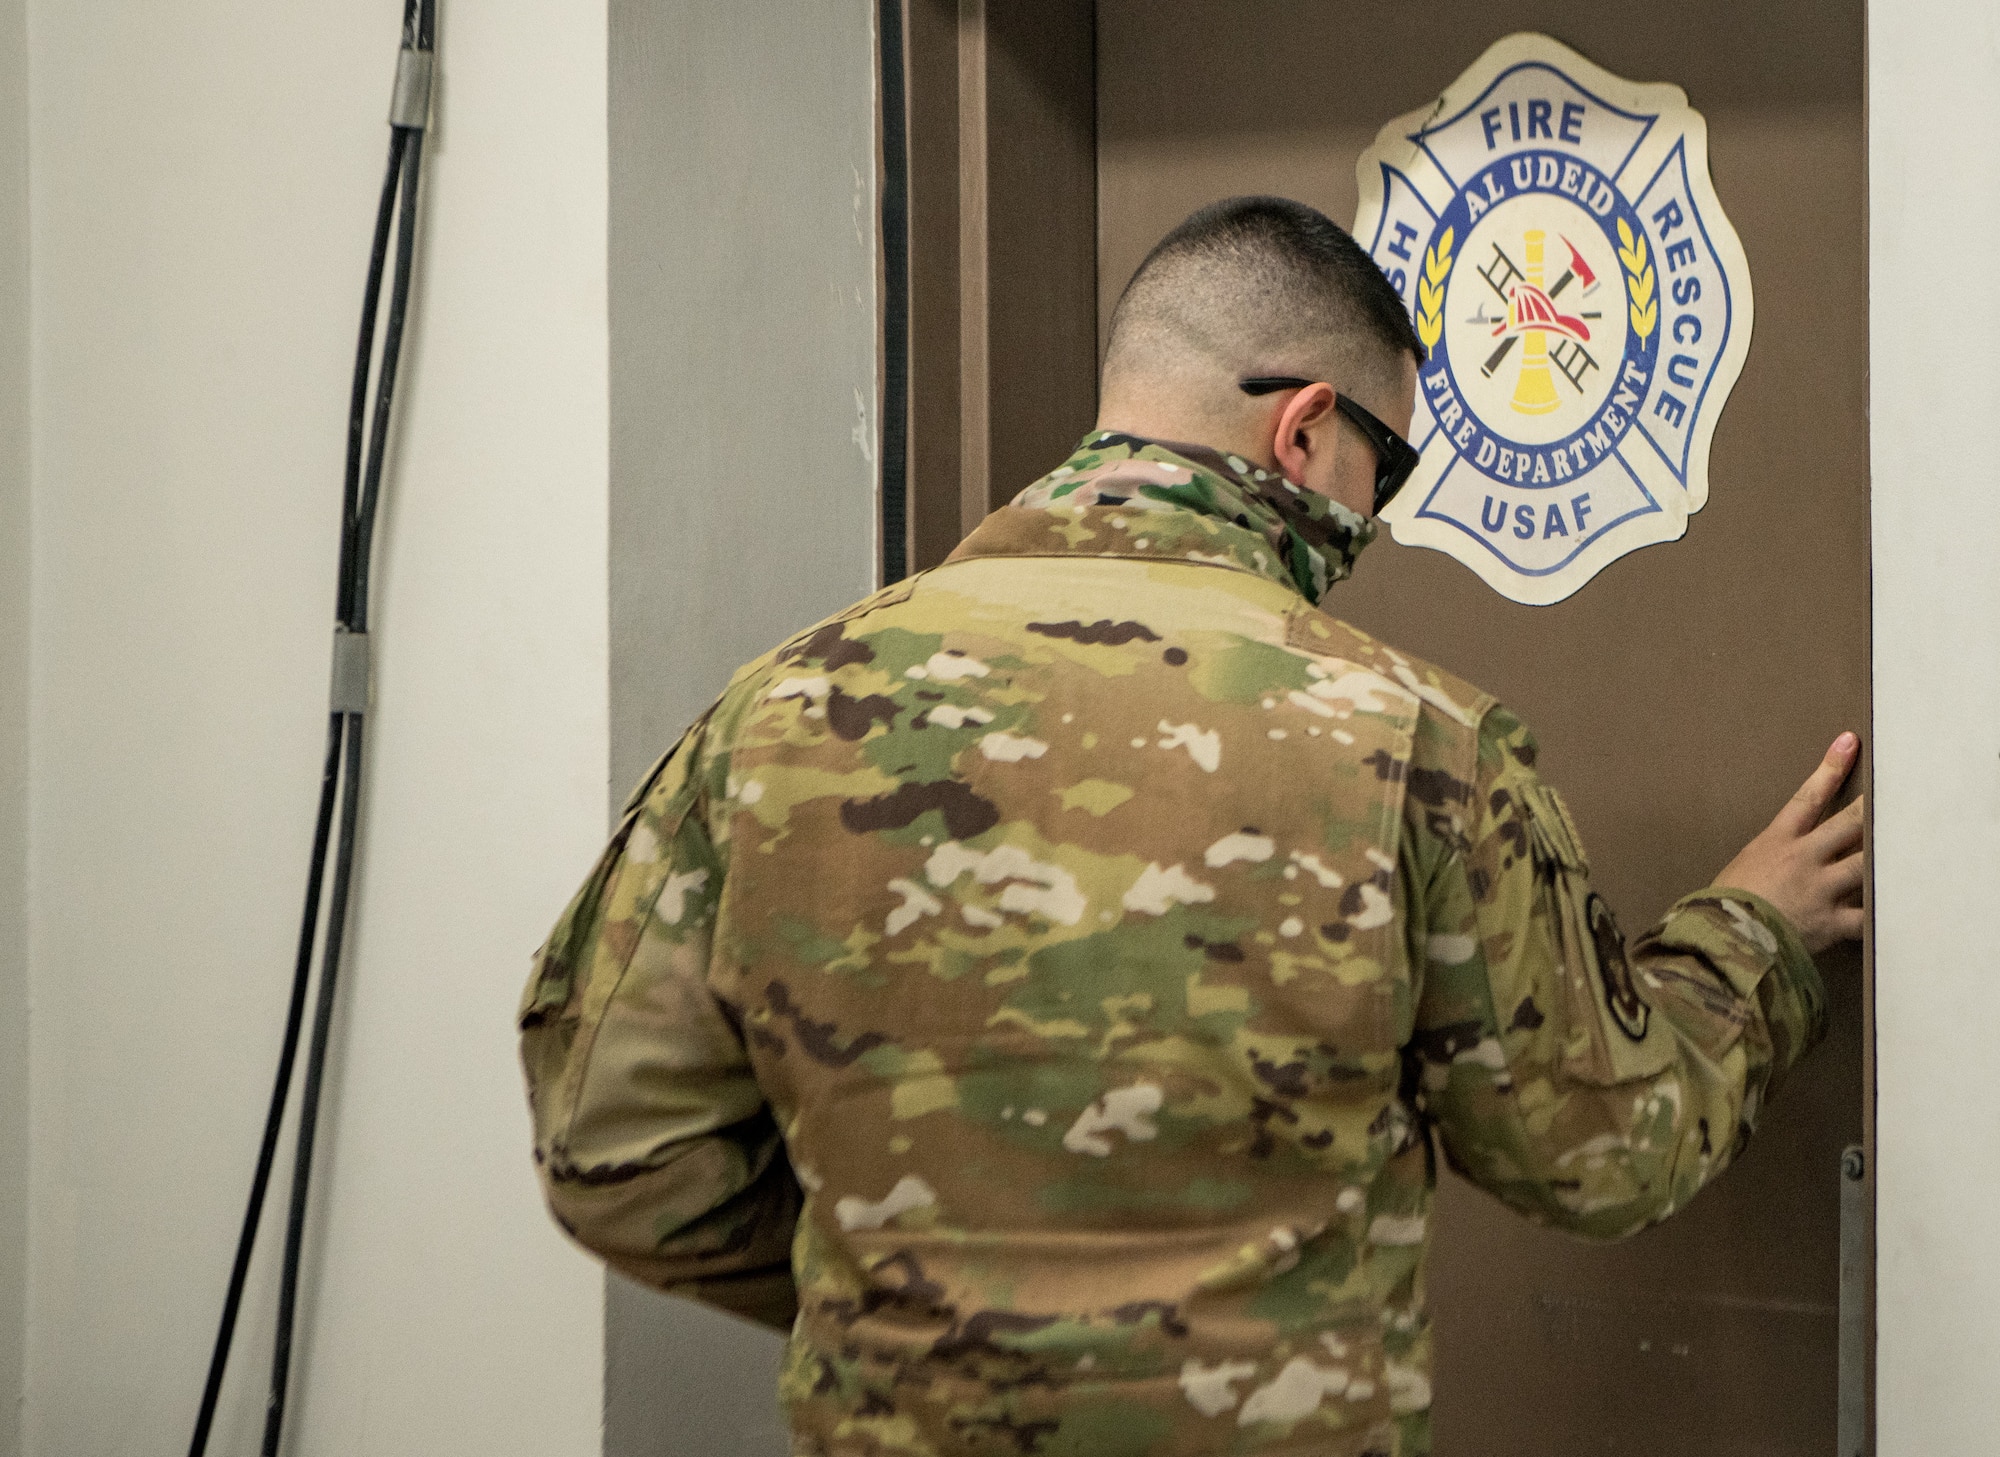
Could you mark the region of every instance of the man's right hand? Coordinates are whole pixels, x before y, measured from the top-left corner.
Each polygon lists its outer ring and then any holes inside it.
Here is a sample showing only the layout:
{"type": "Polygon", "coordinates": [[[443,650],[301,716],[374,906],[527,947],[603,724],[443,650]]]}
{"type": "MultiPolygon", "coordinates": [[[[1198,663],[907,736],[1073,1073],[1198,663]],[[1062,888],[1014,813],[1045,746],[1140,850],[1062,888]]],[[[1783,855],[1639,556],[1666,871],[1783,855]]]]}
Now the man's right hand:
{"type": "Polygon", "coordinates": [[[1809,951],[1816,953],[1840,941],[1859,938],[1865,919],[1858,897],[1865,878],[1865,852],[1860,848],[1863,832],[1863,805],[1860,797],[1829,819],[1822,817],[1854,767],[1859,753],[1858,736],[1846,731],[1836,739],[1817,768],[1766,829],[1755,838],[1716,876],[1716,887],[1754,892],[1786,916],[1809,951]]]}

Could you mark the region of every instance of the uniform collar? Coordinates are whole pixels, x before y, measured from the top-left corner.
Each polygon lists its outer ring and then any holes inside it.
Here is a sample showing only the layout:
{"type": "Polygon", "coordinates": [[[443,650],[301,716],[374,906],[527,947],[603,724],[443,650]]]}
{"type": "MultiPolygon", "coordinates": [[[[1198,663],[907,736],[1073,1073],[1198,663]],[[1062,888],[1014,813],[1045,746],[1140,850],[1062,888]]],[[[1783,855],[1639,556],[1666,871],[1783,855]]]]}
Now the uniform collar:
{"type": "Polygon", "coordinates": [[[1078,555],[1190,560],[1242,568],[1289,586],[1317,605],[1332,585],[1350,574],[1355,558],[1376,535],[1376,524],[1332,500],[1299,487],[1240,458],[1197,445],[1155,441],[1102,430],[1086,436],[1071,458],[990,516],[953,552],[952,559],[1013,555],[1078,555]]]}

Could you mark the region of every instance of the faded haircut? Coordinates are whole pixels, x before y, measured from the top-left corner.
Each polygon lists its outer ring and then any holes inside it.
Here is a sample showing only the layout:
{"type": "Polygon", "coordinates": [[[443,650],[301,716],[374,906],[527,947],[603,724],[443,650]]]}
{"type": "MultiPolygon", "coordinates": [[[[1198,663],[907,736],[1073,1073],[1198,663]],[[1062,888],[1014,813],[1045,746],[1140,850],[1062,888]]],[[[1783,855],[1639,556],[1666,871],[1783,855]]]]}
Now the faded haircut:
{"type": "Polygon", "coordinates": [[[1397,294],[1376,264],[1347,232],[1314,208],[1280,197],[1250,196],[1217,201],[1195,212],[1154,246],[1128,283],[1113,313],[1104,366],[1105,381],[1241,371],[1380,381],[1393,377],[1400,357],[1407,353],[1421,365],[1426,353],[1397,294]]]}

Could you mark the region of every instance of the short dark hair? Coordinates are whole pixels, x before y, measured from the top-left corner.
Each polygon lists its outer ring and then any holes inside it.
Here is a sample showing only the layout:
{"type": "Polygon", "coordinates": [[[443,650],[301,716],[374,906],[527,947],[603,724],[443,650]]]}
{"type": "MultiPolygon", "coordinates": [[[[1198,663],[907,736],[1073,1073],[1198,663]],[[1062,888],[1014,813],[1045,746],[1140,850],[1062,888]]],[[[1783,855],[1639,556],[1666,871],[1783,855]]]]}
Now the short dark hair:
{"type": "MultiPolygon", "coordinates": [[[[1349,357],[1357,365],[1370,353],[1382,364],[1407,353],[1421,365],[1427,355],[1401,299],[1377,265],[1347,231],[1310,206],[1277,196],[1246,196],[1221,200],[1199,209],[1160,240],[1137,269],[1114,310],[1107,350],[1107,373],[1117,366],[1122,345],[1141,348],[1148,337],[1191,344],[1221,358],[1259,347],[1305,349],[1349,357]]],[[[1259,369],[1288,361],[1256,360],[1259,369]]]]}

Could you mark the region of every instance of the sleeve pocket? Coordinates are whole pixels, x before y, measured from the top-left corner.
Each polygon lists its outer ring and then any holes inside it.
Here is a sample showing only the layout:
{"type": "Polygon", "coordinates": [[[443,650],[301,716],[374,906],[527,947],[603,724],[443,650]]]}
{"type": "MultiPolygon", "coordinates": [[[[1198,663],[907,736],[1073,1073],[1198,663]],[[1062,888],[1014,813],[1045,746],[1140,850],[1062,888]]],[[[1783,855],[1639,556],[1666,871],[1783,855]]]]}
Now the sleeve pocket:
{"type": "Polygon", "coordinates": [[[637,805],[628,809],[587,880],[572,899],[534,959],[533,968],[517,1014],[517,1026],[523,1030],[535,1027],[563,1009],[572,998],[578,957],[601,918],[606,888],[623,854],[638,813],[637,805]]]}
{"type": "Polygon", "coordinates": [[[1677,1050],[1671,1032],[1640,991],[1624,937],[1608,904],[1590,887],[1588,862],[1575,823],[1557,791],[1539,782],[1523,792],[1531,854],[1536,861],[1561,962],[1562,1002],[1569,1021],[1563,1051],[1564,1070],[1574,1079],[1593,1086],[1608,1086],[1656,1075],[1672,1064],[1677,1050]]]}

